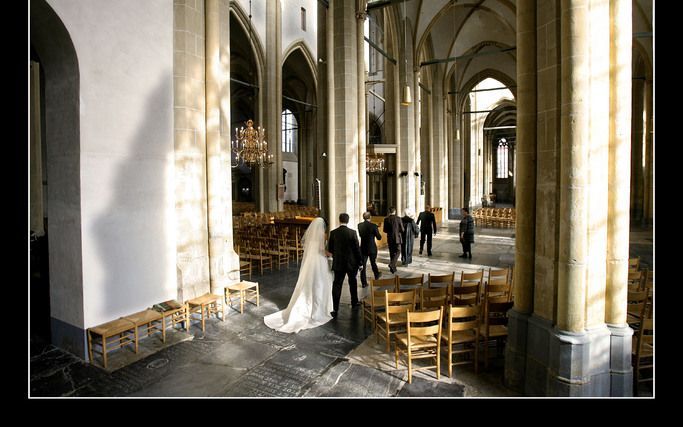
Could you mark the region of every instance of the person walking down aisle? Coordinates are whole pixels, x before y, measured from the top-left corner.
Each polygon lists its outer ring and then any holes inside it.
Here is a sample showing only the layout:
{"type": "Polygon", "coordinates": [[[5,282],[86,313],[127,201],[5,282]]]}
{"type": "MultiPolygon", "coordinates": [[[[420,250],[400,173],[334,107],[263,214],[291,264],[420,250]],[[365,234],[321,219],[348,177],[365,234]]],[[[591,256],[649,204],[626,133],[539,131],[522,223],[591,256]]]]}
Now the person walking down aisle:
{"type": "Polygon", "coordinates": [[[425,210],[418,215],[417,223],[420,227],[420,245],[419,254],[421,255],[423,252],[425,241],[427,241],[427,255],[432,257],[432,233],[435,235],[437,231],[435,216],[431,211],[430,205],[426,205],[425,210]]]}
{"type": "Polygon", "coordinates": [[[325,221],[321,218],[315,218],[308,227],[302,238],[304,251],[298,278],[288,306],[283,310],[264,316],[264,323],[270,328],[287,333],[296,333],[303,329],[313,328],[324,324],[332,319],[331,312],[333,308],[332,287],[332,275],[329,269],[325,251],[325,221]]]}
{"type": "Polygon", "coordinates": [[[403,227],[401,219],[396,214],[396,208],[392,206],[389,210],[389,215],[384,219],[383,230],[387,235],[387,239],[390,256],[389,268],[392,274],[397,271],[396,266],[397,260],[401,250],[403,227]]]}
{"type": "Polygon", "coordinates": [[[328,243],[328,253],[333,256],[332,270],[334,271],[334,279],[332,287],[333,310],[331,313],[332,317],[336,318],[338,312],[342,286],[345,276],[348,275],[348,279],[352,309],[361,306],[357,294],[357,281],[356,276],[360,268],[362,268],[362,259],[360,251],[360,247],[357,232],[347,227],[349,216],[347,213],[340,213],[339,218],[340,226],[330,232],[328,243]]]}
{"type": "Polygon", "coordinates": [[[360,250],[362,258],[361,282],[363,288],[368,287],[366,271],[366,264],[369,257],[371,266],[375,279],[379,279],[381,274],[376,263],[377,253],[377,247],[374,239],[381,240],[381,235],[378,229],[378,226],[370,221],[371,216],[371,212],[364,212],[363,217],[364,221],[358,224],[358,231],[361,239],[360,250]]]}
{"type": "Polygon", "coordinates": [[[403,245],[402,243],[401,257],[402,265],[408,265],[412,263],[412,255],[415,239],[419,233],[419,229],[414,220],[414,213],[407,207],[404,212],[404,217],[401,219],[404,229],[402,236],[403,245]]]}
{"type": "Polygon", "coordinates": [[[464,215],[460,223],[459,229],[460,235],[460,241],[462,245],[463,249],[463,254],[458,257],[464,258],[467,257],[472,258],[471,245],[474,241],[474,221],[471,215],[469,215],[469,208],[463,208],[462,210],[464,215]]]}

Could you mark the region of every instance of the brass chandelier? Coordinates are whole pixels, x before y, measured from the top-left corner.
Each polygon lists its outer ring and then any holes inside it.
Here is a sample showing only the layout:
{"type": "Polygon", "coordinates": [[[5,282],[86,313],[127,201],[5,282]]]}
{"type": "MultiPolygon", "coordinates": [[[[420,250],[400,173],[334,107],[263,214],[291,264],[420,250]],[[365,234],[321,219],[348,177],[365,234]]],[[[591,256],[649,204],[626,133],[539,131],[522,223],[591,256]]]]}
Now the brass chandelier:
{"type": "Polygon", "coordinates": [[[241,126],[239,130],[235,128],[235,139],[232,143],[232,149],[235,154],[237,164],[244,164],[250,167],[256,166],[261,167],[269,167],[273,162],[273,154],[268,154],[268,144],[265,138],[265,130],[260,127],[254,130],[253,122],[250,118],[246,123],[246,129],[241,126]]]}
{"type": "Polygon", "coordinates": [[[383,173],[386,169],[384,156],[381,154],[375,154],[371,155],[366,155],[366,169],[368,173],[383,173]]]}

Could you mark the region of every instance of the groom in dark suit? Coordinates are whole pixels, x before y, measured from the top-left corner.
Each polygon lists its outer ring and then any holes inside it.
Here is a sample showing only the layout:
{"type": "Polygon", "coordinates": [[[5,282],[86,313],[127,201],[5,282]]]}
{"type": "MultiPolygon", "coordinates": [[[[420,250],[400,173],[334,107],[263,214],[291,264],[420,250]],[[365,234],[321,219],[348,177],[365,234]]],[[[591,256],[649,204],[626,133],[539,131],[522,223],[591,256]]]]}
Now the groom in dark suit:
{"type": "Polygon", "coordinates": [[[361,244],[360,250],[362,258],[361,283],[363,288],[368,286],[366,271],[368,257],[376,280],[382,275],[381,274],[376,263],[377,253],[377,247],[374,239],[381,240],[381,235],[376,224],[370,221],[371,213],[368,211],[363,214],[364,221],[358,224],[358,232],[360,236],[361,244]]]}
{"type": "Polygon", "coordinates": [[[348,228],[349,215],[346,213],[340,213],[339,218],[340,226],[331,232],[328,241],[328,252],[332,254],[333,258],[332,270],[334,271],[334,278],[332,292],[334,311],[330,314],[336,319],[339,307],[339,303],[341,295],[341,290],[344,278],[347,274],[351,298],[351,304],[354,308],[360,305],[357,293],[357,282],[356,278],[359,268],[362,268],[362,260],[357,232],[348,228]]]}

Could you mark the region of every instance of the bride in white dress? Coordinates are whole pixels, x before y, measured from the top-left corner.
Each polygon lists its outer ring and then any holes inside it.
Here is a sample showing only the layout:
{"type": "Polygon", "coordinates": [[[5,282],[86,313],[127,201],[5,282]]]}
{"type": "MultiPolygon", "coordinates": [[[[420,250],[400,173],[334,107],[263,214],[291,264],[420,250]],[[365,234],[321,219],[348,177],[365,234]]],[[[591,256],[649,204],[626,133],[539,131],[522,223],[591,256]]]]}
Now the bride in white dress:
{"type": "Polygon", "coordinates": [[[333,275],[329,268],[325,248],[325,224],[323,218],[316,218],[311,222],[302,238],[304,252],[300,270],[296,285],[288,305],[284,310],[265,316],[264,321],[267,326],[278,331],[288,333],[296,333],[303,329],[313,328],[322,325],[332,319],[331,313],[333,309],[332,290],[333,275]]]}

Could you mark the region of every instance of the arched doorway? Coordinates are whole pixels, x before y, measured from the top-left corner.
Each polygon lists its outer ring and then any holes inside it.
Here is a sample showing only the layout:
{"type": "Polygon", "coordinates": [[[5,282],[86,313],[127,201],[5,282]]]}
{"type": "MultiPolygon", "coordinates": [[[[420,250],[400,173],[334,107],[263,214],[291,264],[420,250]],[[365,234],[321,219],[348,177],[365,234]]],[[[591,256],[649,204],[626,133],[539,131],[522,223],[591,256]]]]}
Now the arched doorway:
{"type": "MultiPolygon", "coordinates": [[[[231,103],[231,139],[235,138],[234,129],[246,126],[246,121],[250,119],[259,124],[259,106],[260,84],[257,49],[252,43],[256,43],[250,28],[251,23],[238,8],[231,9],[230,20],[230,73],[231,81],[230,85],[231,103]]],[[[232,155],[232,200],[239,203],[233,206],[233,213],[238,214],[243,210],[256,211],[259,197],[259,175],[256,169],[243,164],[237,164],[234,151],[232,155]]]]}
{"type": "Polygon", "coordinates": [[[299,42],[290,48],[286,54],[282,69],[282,153],[285,190],[284,197],[285,203],[294,203],[307,206],[313,202],[313,180],[321,175],[316,169],[316,160],[324,150],[318,148],[315,139],[317,110],[316,97],[316,80],[313,69],[311,56],[303,43],[299,42]]]}
{"type": "Polygon", "coordinates": [[[69,33],[53,9],[43,0],[31,2],[30,26],[31,64],[31,113],[30,117],[31,187],[31,279],[30,283],[31,305],[31,340],[44,340],[80,356],[85,354],[85,343],[82,329],[84,324],[82,262],[80,154],[79,71],[78,59],[69,33]]]}

